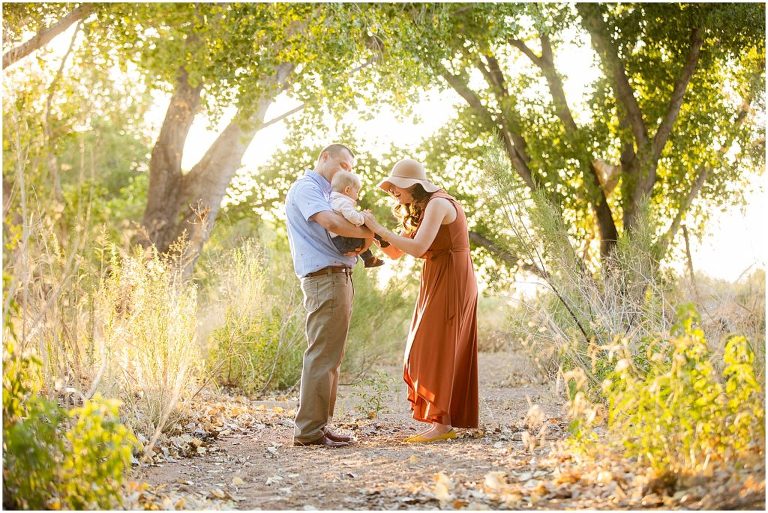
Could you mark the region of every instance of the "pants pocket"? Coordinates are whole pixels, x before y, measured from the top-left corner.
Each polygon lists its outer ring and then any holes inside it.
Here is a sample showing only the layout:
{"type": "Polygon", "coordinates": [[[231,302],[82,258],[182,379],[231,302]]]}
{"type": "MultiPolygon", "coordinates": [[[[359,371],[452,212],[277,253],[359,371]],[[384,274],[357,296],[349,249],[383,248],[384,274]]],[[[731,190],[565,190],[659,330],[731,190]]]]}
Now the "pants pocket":
{"type": "Polygon", "coordinates": [[[308,313],[312,313],[324,308],[334,309],[335,299],[333,274],[302,279],[302,288],[304,295],[304,305],[305,309],[308,313]]]}

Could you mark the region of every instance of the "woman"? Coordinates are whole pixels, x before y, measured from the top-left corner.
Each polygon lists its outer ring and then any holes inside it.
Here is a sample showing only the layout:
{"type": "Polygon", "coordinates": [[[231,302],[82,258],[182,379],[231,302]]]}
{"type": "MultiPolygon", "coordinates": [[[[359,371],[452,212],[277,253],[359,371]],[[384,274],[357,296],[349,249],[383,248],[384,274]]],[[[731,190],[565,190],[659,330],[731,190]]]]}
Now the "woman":
{"type": "Polygon", "coordinates": [[[381,251],[396,259],[405,253],[424,260],[419,294],[410,329],[404,357],[404,379],[408,386],[408,399],[411,404],[414,419],[431,424],[429,428],[405,440],[409,442],[430,442],[455,438],[454,427],[467,428],[478,427],[477,342],[476,308],[478,292],[469,250],[467,223],[463,210],[455,199],[427,180],[423,166],[415,160],[405,159],[395,164],[389,177],[378,186],[393,195],[399,203],[394,212],[402,223],[402,235],[398,235],[380,225],[369,211],[366,215],[366,225],[390,245],[381,251]]]}

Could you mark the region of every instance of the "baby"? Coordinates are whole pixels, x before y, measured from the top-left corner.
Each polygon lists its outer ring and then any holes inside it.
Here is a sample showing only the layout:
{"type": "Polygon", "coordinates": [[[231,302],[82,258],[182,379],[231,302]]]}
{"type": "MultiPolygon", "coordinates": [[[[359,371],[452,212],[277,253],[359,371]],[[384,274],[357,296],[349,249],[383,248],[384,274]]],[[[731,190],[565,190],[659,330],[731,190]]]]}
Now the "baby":
{"type": "MultiPolygon", "coordinates": [[[[363,215],[355,207],[361,186],[361,182],[358,176],[350,172],[341,170],[337,172],[332,179],[332,192],[330,198],[331,205],[335,212],[340,214],[351,223],[357,226],[363,225],[365,220],[363,215]]],[[[329,232],[334,244],[342,254],[357,250],[364,244],[364,238],[345,237],[329,232]]],[[[377,267],[383,265],[384,261],[373,255],[370,249],[360,254],[366,268],[377,267]]],[[[379,239],[380,243],[383,243],[382,247],[386,247],[387,243],[379,239]]]]}

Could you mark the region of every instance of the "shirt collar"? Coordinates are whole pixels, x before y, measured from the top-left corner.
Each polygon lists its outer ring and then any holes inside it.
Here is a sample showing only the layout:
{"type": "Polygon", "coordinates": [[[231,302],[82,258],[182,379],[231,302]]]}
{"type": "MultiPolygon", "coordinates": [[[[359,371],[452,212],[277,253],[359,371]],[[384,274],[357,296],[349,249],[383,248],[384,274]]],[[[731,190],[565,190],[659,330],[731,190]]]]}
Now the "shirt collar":
{"type": "Polygon", "coordinates": [[[330,182],[321,175],[313,170],[307,170],[305,176],[307,176],[315,182],[326,194],[330,194],[331,190],[331,186],[330,182]]]}

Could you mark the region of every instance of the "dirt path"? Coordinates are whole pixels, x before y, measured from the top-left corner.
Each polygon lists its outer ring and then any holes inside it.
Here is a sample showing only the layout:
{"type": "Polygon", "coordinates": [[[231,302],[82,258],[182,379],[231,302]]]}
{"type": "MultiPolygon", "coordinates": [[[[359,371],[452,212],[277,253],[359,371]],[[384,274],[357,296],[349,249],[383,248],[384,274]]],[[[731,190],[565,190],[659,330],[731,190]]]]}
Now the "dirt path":
{"type": "MultiPolygon", "coordinates": [[[[565,437],[561,400],[557,398],[552,384],[537,383],[525,358],[502,353],[480,355],[481,427],[477,430],[464,430],[456,440],[427,445],[404,444],[400,440],[422,426],[410,418],[403,389],[399,384],[381,398],[387,409],[375,419],[369,419],[360,411],[361,397],[372,390],[349,386],[340,388],[340,401],[333,427],[358,438],[353,446],[341,449],[303,448],[291,446],[294,401],[249,401],[242,398],[228,400],[206,411],[217,419],[218,437],[209,441],[193,440],[198,455],[190,458],[165,457],[170,461],[139,469],[135,478],[150,483],[152,492],[144,492],[143,500],[156,500],[163,508],[284,509],[519,509],[707,507],[707,490],[672,497],[654,489],[651,482],[623,468],[621,462],[606,462],[606,466],[587,473],[571,471],[574,461],[552,449],[557,440],[565,437]],[[539,419],[525,419],[530,407],[529,401],[539,407],[539,419]]],[[[399,368],[385,369],[393,381],[399,377],[399,368]]],[[[764,475],[756,483],[756,493],[764,493],[764,475]]]]}

